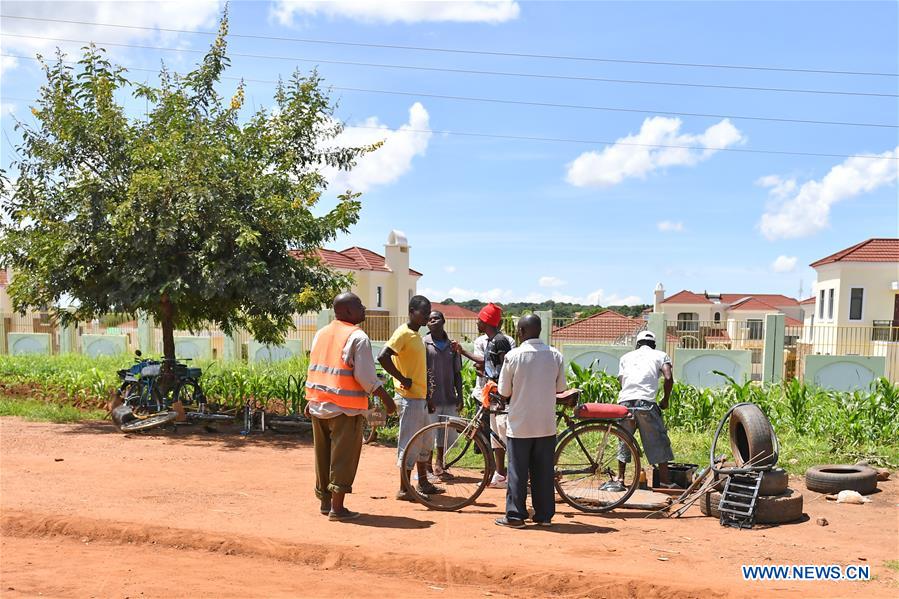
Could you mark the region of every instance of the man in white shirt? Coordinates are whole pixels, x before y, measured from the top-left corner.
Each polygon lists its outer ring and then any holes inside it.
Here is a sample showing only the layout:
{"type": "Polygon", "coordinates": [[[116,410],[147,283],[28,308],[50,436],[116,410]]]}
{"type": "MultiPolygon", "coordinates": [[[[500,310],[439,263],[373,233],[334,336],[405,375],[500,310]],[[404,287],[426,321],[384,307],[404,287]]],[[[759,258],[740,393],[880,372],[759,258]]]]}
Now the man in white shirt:
{"type": "Polygon", "coordinates": [[[508,479],[505,517],[496,520],[497,525],[516,528],[522,527],[529,516],[526,506],[527,486],[530,478],[532,502],[535,512],[533,519],[537,525],[549,526],[555,511],[554,480],[554,457],[556,438],[556,394],[567,389],[562,356],[555,348],[548,347],[540,338],[541,320],[535,315],[525,315],[518,320],[518,334],[521,345],[507,353],[498,384],[498,393],[508,401],[507,429],[508,479]]]}
{"type": "MultiPolygon", "coordinates": [[[[634,419],[624,420],[621,425],[632,433],[639,428],[642,445],[648,462],[658,466],[660,485],[670,487],[668,465],[674,456],[660,409],[667,409],[673,384],[671,359],[665,352],[656,350],[655,335],[650,331],[643,331],[637,335],[636,349],[622,356],[619,363],[619,381],[621,385],[618,403],[634,409],[634,419]],[[656,402],[660,377],[664,377],[663,396],[660,404],[656,402]]],[[[632,458],[625,445],[620,444],[618,453],[619,467],[619,480],[623,480],[626,465],[632,458]]],[[[606,485],[622,485],[617,480],[606,485]]]]}

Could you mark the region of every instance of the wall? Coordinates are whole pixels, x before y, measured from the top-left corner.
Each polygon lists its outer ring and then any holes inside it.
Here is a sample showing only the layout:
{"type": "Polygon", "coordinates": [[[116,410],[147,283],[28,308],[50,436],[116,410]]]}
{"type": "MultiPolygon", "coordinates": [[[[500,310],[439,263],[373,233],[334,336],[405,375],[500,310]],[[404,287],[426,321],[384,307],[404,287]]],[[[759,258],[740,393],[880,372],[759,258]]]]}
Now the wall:
{"type": "Polygon", "coordinates": [[[891,284],[899,279],[899,263],[855,263],[845,262],[835,269],[840,282],[835,317],[838,325],[861,325],[871,326],[872,320],[892,320],[896,291],[891,288],[891,284]],[[860,287],[864,289],[862,312],[862,321],[849,320],[850,296],[852,287],[860,287]]]}

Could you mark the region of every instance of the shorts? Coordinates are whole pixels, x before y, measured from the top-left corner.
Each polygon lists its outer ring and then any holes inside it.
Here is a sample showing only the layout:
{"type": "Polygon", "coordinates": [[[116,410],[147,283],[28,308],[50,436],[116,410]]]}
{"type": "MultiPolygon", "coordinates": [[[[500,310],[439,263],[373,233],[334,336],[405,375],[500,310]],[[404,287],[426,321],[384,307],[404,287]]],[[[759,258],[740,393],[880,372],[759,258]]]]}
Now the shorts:
{"type": "Polygon", "coordinates": [[[507,414],[500,414],[490,413],[490,428],[498,435],[502,442],[492,435],[490,435],[491,447],[494,449],[504,449],[504,444],[508,445],[507,432],[507,428],[508,418],[507,414]]]}
{"type": "MultiPolygon", "coordinates": [[[[663,419],[660,407],[654,402],[646,402],[638,400],[627,400],[619,403],[628,407],[642,406],[652,403],[652,410],[635,410],[633,419],[621,420],[620,425],[633,434],[638,427],[643,450],[649,464],[655,465],[672,461],[674,457],[671,445],[663,419]]],[[[618,461],[626,463],[631,461],[630,452],[623,443],[619,443],[618,461]]]]}
{"type": "MultiPolygon", "coordinates": [[[[451,429],[446,427],[441,427],[437,429],[435,440],[435,446],[439,448],[451,446],[456,440],[458,433],[455,429],[451,429]],[[444,446],[444,437],[448,434],[449,438],[444,446]]],[[[437,405],[435,413],[431,415],[433,421],[438,423],[443,422],[448,418],[459,417],[459,411],[455,405],[437,405]]]]}
{"type": "MultiPolygon", "coordinates": [[[[396,395],[395,400],[399,417],[399,428],[397,440],[397,466],[401,467],[404,452],[412,437],[421,429],[434,422],[434,418],[428,411],[426,399],[408,399],[396,395]]],[[[418,447],[411,450],[405,468],[410,471],[416,462],[427,462],[434,443],[433,435],[429,435],[418,447]]]]}

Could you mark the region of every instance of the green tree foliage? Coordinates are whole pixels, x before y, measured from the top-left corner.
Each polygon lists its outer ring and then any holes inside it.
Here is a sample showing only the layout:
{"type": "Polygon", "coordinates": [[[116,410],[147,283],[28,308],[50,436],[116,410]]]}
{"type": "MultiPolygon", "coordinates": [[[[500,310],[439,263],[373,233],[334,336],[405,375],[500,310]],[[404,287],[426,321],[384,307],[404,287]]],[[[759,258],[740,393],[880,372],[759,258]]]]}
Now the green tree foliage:
{"type": "MultiPolygon", "coordinates": [[[[506,315],[518,316],[539,311],[552,310],[554,318],[568,319],[573,318],[584,318],[606,309],[614,310],[624,315],[634,317],[640,317],[644,309],[652,306],[644,304],[630,306],[610,306],[604,307],[593,305],[575,304],[548,300],[540,303],[522,302],[514,302],[501,304],[506,315]]],[[[485,306],[487,302],[479,300],[470,300],[462,302],[456,302],[449,297],[440,302],[446,304],[455,304],[476,312],[485,306]]]]}
{"type": "Polygon", "coordinates": [[[46,79],[32,112],[37,124],[16,123],[23,135],[14,186],[4,177],[4,221],[0,226],[0,262],[12,266],[16,274],[9,290],[15,309],[58,305],[62,297],[74,300],[73,311],[55,309],[61,321],[86,320],[107,313],[150,313],[162,326],[165,358],[174,359],[173,329],[193,329],[211,321],[227,332],[244,327],[260,342],[279,343],[292,323],[292,314],[318,308],[349,282],[318,261],[314,251],[357,222],[360,206],[357,194],[343,193],[334,208],[317,217],[312,211],[327,183],[321,172],[324,167],[349,170],[359,156],[378,147],[336,147],[333,140],[342,130],[318,75],[297,73],[276,88],[273,110],[261,109],[241,120],[245,86],[241,83],[231,99],[216,92],[229,61],[226,54],[227,14],[218,35],[200,64],[182,77],[163,68],[157,88],[128,80],[126,70],[109,62],[103,49],[89,45],[75,68],[66,64],[58,51],[56,61],[42,62],[46,79]],[[131,119],[120,100],[130,95],[147,113],[131,119]]]}

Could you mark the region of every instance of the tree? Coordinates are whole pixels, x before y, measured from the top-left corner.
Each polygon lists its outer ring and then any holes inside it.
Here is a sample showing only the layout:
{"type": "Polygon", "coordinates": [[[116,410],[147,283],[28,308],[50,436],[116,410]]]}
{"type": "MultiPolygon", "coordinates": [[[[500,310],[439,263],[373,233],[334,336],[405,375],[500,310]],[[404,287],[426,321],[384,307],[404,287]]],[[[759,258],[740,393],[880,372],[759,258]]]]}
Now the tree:
{"type": "Polygon", "coordinates": [[[158,87],[128,81],[126,70],[110,63],[103,49],[88,45],[76,68],[67,65],[58,51],[56,62],[42,63],[47,80],[32,111],[38,126],[16,123],[23,135],[14,186],[4,177],[4,222],[0,223],[0,262],[12,266],[16,274],[8,290],[16,310],[49,305],[62,322],[91,319],[108,312],[149,313],[161,324],[165,359],[175,360],[173,330],[215,323],[227,333],[245,327],[259,342],[279,343],[292,323],[292,314],[319,308],[349,283],[346,277],[330,270],[316,258],[316,250],[358,221],[360,206],[357,194],[343,193],[335,207],[320,217],[311,212],[327,184],[322,168],[350,169],[359,156],[378,147],[337,147],[332,143],[343,127],[333,116],[333,107],[316,71],[305,77],[298,72],[276,88],[274,110],[260,109],[243,121],[238,118],[245,99],[243,82],[229,100],[215,90],[230,62],[226,55],[227,13],[221,21],[219,33],[200,65],[182,77],[162,69],[158,87]],[[148,107],[144,118],[129,118],[119,98],[129,96],[148,107]],[[71,311],[57,308],[64,296],[74,301],[71,311]]]}

